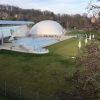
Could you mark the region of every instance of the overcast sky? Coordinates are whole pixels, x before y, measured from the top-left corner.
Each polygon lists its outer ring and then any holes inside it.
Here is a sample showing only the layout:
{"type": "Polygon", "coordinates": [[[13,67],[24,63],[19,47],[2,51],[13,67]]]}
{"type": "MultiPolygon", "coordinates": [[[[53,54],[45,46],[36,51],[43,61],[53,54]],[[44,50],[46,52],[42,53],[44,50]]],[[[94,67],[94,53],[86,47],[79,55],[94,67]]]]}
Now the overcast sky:
{"type": "MultiPolygon", "coordinates": [[[[0,4],[7,4],[16,6],[27,9],[27,8],[29,9],[33,8],[35,9],[46,10],[53,11],[54,13],[69,14],[75,14],[80,13],[78,14],[86,13],[86,9],[85,9],[90,0],[0,0],[0,4]]],[[[93,2],[97,0],[91,0],[93,2]]]]}

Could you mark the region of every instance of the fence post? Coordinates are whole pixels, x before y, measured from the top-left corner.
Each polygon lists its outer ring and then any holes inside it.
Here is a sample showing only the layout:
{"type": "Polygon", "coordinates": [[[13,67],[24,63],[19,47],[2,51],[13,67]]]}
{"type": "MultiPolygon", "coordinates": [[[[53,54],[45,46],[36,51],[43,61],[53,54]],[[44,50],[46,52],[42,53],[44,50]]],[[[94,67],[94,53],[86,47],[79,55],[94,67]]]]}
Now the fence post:
{"type": "Polygon", "coordinates": [[[37,92],[37,99],[35,100],[39,100],[39,92],[37,92]]]}
{"type": "Polygon", "coordinates": [[[6,94],[7,90],[7,84],[5,79],[4,88],[4,94],[6,97],[7,92],[6,94]]]}
{"type": "Polygon", "coordinates": [[[18,100],[22,100],[22,88],[20,86],[19,93],[20,99],[18,100]]]}

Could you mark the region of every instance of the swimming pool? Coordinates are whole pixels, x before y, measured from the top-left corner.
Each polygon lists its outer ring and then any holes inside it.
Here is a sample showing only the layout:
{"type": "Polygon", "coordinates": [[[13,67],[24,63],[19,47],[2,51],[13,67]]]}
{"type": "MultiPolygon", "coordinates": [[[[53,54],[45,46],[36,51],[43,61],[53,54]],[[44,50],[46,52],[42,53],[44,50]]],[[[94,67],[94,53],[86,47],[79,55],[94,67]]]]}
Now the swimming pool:
{"type": "Polygon", "coordinates": [[[14,46],[20,45],[24,47],[25,48],[26,48],[31,52],[35,54],[44,54],[49,53],[49,50],[45,48],[44,47],[55,43],[59,41],[57,38],[52,38],[48,37],[50,38],[44,37],[38,38],[40,37],[36,38],[32,38],[32,37],[27,38],[23,37],[25,38],[19,38],[19,39],[14,41],[13,44],[14,42],[14,46]]]}
{"type": "Polygon", "coordinates": [[[55,43],[59,41],[57,38],[52,38],[48,37],[50,38],[44,37],[40,37],[42,38],[21,38],[15,41],[17,43],[15,44],[22,45],[23,45],[27,47],[34,48],[34,47],[37,48],[42,47],[55,43]]]}

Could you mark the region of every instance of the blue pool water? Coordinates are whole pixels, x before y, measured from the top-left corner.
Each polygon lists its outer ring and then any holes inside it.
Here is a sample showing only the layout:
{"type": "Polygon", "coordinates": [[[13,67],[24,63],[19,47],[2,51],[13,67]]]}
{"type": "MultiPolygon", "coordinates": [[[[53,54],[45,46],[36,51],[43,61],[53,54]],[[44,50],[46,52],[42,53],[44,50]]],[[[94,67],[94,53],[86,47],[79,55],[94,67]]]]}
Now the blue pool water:
{"type": "Polygon", "coordinates": [[[27,47],[36,47],[34,48],[38,47],[42,47],[50,44],[55,43],[59,41],[57,38],[51,38],[44,37],[40,38],[22,38],[15,41],[17,45],[18,44],[23,45],[27,47]]]}

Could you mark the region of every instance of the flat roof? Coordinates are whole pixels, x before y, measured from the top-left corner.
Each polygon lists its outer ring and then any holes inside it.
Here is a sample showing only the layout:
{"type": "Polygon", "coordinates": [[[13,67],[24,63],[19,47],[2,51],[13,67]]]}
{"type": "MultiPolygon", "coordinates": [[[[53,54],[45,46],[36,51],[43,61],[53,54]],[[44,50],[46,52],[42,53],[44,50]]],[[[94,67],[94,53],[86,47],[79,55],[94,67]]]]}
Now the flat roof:
{"type": "Polygon", "coordinates": [[[4,20],[0,20],[0,25],[25,25],[30,24],[34,24],[34,22],[30,21],[16,21],[4,20]]]}

